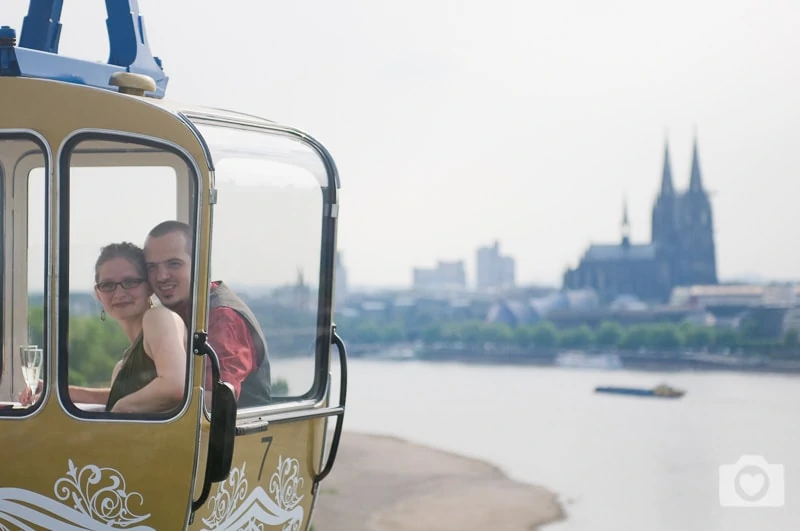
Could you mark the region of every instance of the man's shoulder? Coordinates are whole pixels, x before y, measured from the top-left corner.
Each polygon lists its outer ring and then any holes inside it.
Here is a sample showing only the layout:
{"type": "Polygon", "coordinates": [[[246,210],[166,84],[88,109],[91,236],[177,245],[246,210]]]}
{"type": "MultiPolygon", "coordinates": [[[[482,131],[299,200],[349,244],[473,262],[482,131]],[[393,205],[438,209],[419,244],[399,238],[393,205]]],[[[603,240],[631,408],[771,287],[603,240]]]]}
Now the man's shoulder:
{"type": "Polygon", "coordinates": [[[210,286],[210,297],[212,306],[227,306],[246,305],[242,298],[227,284],[222,281],[213,281],[210,286]]]}
{"type": "Polygon", "coordinates": [[[219,295],[238,297],[235,293],[230,287],[229,285],[225,283],[222,280],[210,281],[209,292],[212,296],[219,295]]]}
{"type": "Polygon", "coordinates": [[[209,314],[212,316],[219,317],[227,316],[236,317],[240,317],[238,312],[234,309],[228,306],[216,306],[210,308],[209,314]]]}

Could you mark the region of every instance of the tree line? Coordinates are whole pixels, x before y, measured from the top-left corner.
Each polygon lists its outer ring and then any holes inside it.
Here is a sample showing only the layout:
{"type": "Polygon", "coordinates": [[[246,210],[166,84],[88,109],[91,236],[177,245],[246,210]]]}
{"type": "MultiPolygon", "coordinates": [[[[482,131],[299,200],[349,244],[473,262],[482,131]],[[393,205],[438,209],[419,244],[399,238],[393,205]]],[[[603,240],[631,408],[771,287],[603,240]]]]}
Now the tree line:
{"type": "Polygon", "coordinates": [[[800,341],[797,330],[791,330],[779,338],[763,337],[752,328],[745,325],[738,329],[702,326],[686,323],[666,323],[638,324],[625,327],[616,322],[604,322],[594,329],[586,325],[559,330],[553,323],[547,321],[513,328],[507,325],[474,321],[432,322],[414,337],[398,322],[384,323],[354,319],[344,319],[337,322],[341,331],[350,343],[383,345],[411,341],[421,341],[426,344],[456,343],[482,345],[487,343],[520,347],[565,348],[587,348],[596,347],[630,349],[650,348],[663,350],[687,348],[717,350],[728,349],[756,353],[775,351],[797,351],[800,341]]]}

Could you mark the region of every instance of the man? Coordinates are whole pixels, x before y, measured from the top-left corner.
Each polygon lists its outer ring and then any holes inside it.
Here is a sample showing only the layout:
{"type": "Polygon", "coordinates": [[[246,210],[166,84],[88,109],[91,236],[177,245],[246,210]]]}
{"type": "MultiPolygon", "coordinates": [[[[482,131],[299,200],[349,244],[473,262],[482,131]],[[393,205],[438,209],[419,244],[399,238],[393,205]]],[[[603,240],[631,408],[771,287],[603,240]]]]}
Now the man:
{"type": "MultiPolygon", "coordinates": [[[[267,343],[256,318],[244,302],[222,281],[215,281],[211,283],[208,323],[208,341],[218,356],[220,364],[220,378],[233,386],[239,407],[261,406],[270,403],[270,372],[267,343]]],[[[188,327],[188,316],[191,294],[191,272],[192,240],[191,229],[187,224],[177,221],[165,221],[153,228],[147,236],[144,247],[149,282],[162,304],[180,315],[188,327]]],[[[210,386],[210,370],[206,386],[210,386]]]]}

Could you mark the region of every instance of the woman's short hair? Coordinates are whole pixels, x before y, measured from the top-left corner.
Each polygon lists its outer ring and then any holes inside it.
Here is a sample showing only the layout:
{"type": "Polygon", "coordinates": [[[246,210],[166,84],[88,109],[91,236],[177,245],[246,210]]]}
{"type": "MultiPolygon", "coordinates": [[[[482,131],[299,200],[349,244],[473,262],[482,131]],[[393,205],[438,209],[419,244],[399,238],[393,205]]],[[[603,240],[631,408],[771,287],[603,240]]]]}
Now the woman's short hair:
{"type": "Polygon", "coordinates": [[[101,265],[111,260],[118,258],[123,258],[129,261],[137,270],[141,278],[147,278],[147,274],[146,263],[143,249],[133,243],[127,242],[120,242],[107,245],[101,248],[100,254],[96,262],[95,269],[95,283],[99,282],[99,269],[101,265]]]}

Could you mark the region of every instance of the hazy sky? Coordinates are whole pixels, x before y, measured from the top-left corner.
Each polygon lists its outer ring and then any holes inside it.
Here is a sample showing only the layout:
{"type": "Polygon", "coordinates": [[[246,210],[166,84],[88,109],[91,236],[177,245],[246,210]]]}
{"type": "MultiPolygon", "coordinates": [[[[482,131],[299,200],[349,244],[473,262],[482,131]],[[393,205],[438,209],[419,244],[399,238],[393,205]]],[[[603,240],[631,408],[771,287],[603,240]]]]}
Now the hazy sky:
{"type": "MultiPolygon", "coordinates": [[[[617,242],[624,194],[628,196],[634,241],[649,240],[651,207],[659,185],[665,139],[669,139],[675,183],[680,189],[688,185],[693,129],[697,127],[704,184],[713,191],[719,274],[724,280],[754,274],[774,278],[800,278],[800,217],[796,211],[800,194],[800,73],[795,55],[800,46],[800,3],[793,0],[756,0],[644,2],[632,0],[537,2],[434,1],[239,2],[171,1],[139,0],[150,43],[170,77],[169,98],[246,111],[305,129],[329,147],[337,162],[343,182],[339,242],[352,284],[410,284],[412,266],[433,266],[437,259],[465,259],[473,282],[475,248],[499,238],[502,250],[516,257],[519,282],[559,282],[565,266],[575,265],[589,242],[617,242]]],[[[104,2],[67,2],[62,17],[61,53],[93,60],[107,60],[104,2]]],[[[1,23],[20,28],[28,0],[4,0],[1,23]]]]}

